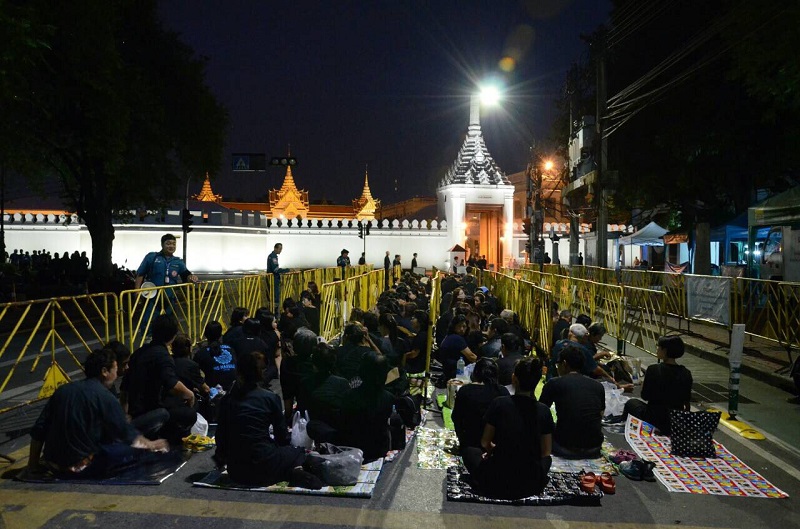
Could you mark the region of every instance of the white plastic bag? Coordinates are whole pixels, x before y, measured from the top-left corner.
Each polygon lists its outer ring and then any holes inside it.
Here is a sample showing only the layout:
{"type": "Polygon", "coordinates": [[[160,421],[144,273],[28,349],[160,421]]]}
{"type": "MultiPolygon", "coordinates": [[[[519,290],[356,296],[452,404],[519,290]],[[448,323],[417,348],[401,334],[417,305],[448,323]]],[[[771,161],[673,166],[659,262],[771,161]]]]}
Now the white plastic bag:
{"type": "Polygon", "coordinates": [[[195,434],[201,436],[207,436],[209,427],[207,420],[198,412],[195,424],[191,427],[191,434],[195,434]]]}
{"type": "Polygon", "coordinates": [[[604,416],[612,416],[617,417],[623,415],[624,411],[624,404],[628,401],[628,397],[623,395],[623,390],[618,388],[614,384],[607,382],[602,382],[605,393],[605,405],[604,416]]]}
{"type": "Polygon", "coordinates": [[[301,416],[298,410],[294,415],[292,420],[291,443],[292,446],[310,449],[312,446],[313,440],[307,435],[307,425],[310,419],[307,410],[305,413],[305,417],[301,416]]]}

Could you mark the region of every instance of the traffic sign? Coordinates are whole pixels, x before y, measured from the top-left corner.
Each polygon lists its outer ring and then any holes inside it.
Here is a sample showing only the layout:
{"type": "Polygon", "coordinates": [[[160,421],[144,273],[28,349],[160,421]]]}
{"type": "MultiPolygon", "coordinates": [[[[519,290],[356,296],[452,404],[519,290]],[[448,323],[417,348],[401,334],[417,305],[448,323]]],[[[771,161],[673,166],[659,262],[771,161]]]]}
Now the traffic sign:
{"type": "Polygon", "coordinates": [[[232,156],[232,168],[234,172],[241,172],[264,171],[266,168],[266,156],[262,153],[234,153],[232,156]]]}

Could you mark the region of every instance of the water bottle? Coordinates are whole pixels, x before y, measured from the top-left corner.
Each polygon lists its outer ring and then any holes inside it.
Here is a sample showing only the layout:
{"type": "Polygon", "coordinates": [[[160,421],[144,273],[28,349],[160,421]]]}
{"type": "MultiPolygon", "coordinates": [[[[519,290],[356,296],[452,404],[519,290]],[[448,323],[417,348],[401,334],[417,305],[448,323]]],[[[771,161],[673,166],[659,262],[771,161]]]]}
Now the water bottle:
{"type": "Polygon", "coordinates": [[[464,376],[465,364],[464,360],[461,356],[457,361],[456,372],[456,379],[463,381],[464,380],[464,376]]]}

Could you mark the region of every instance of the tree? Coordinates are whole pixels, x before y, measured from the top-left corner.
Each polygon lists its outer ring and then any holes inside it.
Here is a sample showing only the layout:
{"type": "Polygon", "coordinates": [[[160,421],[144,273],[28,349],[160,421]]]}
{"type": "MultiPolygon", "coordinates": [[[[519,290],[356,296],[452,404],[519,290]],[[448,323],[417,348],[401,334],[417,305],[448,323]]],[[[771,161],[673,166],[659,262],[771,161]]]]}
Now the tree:
{"type": "Polygon", "coordinates": [[[114,236],[113,218],[141,206],[164,207],[180,195],[187,177],[220,166],[228,115],[204,83],[205,64],[177,36],[161,27],[156,14],[155,0],[78,0],[70,2],[34,0],[28,3],[36,23],[53,28],[47,49],[29,79],[30,119],[25,123],[26,135],[33,139],[28,149],[48,170],[29,175],[35,180],[57,179],[65,206],[81,216],[93,240],[92,274],[100,281],[112,276],[111,254],[114,236]]]}

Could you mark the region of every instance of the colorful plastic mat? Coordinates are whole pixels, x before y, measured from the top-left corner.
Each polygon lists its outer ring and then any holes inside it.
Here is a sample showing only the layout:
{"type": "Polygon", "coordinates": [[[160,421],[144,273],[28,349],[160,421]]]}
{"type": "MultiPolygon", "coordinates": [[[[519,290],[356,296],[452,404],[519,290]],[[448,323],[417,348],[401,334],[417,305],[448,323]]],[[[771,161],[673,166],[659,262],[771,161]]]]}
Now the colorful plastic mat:
{"type": "Polygon", "coordinates": [[[618,471],[614,464],[609,461],[608,457],[617,450],[611,443],[606,440],[603,444],[601,452],[604,456],[596,459],[568,459],[556,456],[552,456],[551,472],[566,473],[594,472],[596,474],[607,472],[613,475],[618,474],[618,471]]]}
{"type": "Polygon", "coordinates": [[[717,458],[697,458],[679,457],[670,455],[671,447],[669,437],[654,434],[655,429],[652,425],[629,415],[626,425],[626,438],[635,452],[643,459],[656,462],[655,476],[669,491],[716,495],[770,498],[785,498],[789,495],[777,488],[731,453],[721,444],[715,441],[717,458]]]}
{"type": "Polygon", "coordinates": [[[215,470],[206,475],[203,479],[193,482],[194,486],[200,487],[258,492],[267,492],[312,495],[324,495],[367,498],[371,497],[378,479],[384,462],[382,458],[368,464],[362,465],[357,484],[346,486],[326,486],[318,490],[307,489],[288,486],[288,482],[282,482],[266,487],[253,487],[237,483],[230,479],[227,472],[215,470]]]}
{"type": "Polygon", "coordinates": [[[469,482],[469,474],[462,464],[447,468],[447,501],[536,506],[543,505],[599,505],[603,494],[597,490],[592,493],[583,492],[580,488],[580,474],[549,472],[550,480],[541,495],[513,500],[506,500],[487,497],[476,493],[469,482]]]}

